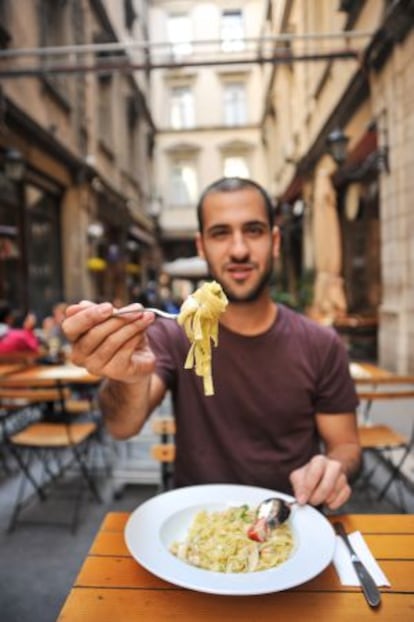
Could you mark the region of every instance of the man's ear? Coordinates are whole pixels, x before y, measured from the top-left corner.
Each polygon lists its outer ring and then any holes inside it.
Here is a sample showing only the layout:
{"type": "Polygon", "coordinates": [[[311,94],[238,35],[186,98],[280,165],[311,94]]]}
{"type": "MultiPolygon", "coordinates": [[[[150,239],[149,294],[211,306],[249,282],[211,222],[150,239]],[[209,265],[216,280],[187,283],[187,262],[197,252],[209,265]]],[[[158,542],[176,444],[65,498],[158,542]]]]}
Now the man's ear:
{"type": "Polygon", "coordinates": [[[204,248],[203,241],[201,234],[198,232],[196,235],[195,241],[197,252],[199,257],[204,258],[205,258],[204,248]]]}
{"type": "Polygon", "coordinates": [[[273,256],[274,258],[278,258],[280,253],[280,246],[281,238],[280,229],[276,226],[274,226],[272,230],[273,246],[273,256]]]}

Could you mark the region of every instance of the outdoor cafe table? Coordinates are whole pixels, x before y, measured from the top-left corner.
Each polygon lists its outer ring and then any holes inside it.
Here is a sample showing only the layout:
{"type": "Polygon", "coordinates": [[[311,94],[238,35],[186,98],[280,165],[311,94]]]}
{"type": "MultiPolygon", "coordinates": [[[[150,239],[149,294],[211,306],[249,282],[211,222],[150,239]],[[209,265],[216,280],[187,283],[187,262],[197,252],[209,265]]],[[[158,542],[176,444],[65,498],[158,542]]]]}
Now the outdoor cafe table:
{"type": "Polygon", "coordinates": [[[344,515],[339,517],[349,532],[357,530],[361,531],[369,547],[391,584],[391,588],[381,588],[382,602],[379,609],[370,609],[359,588],[341,586],[332,564],[312,580],[286,591],[257,596],[222,596],[202,593],[178,587],[156,577],[144,569],[130,555],[124,541],[124,531],[128,513],[109,513],[105,518],[58,617],[57,622],[122,622],[165,622],[169,621],[192,622],[255,622],[275,620],[313,622],[362,622],[370,620],[409,622],[414,619],[414,515],[344,515]]]}
{"type": "Polygon", "coordinates": [[[66,384],[98,384],[101,377],[90,374],[85,368],[76,366],[71,364],[63,364],[61,365],[30,365],[22,369],[10,373],[6,376],[0,377],[0,383],[5,381],[9,387],[12,383],[18,386],[26,385],[35,386],[43,386],[52,385],[59,381],[66,384]]]}
{"type": "Polygon", "coordinates": [[[387,370],[372,363],[358,362],[351,362],[350,367],[351,376],[352,376],[355,383],[361,385],[393,385],[414,384],[414,375],[398,374],[387,370]]]}
{"type": "Polygon", "coordinates": [[[22,369],[24,365],[17,363],[1,363],[0,361],[0,378],[3,377],[7,376],[22,369]]]}

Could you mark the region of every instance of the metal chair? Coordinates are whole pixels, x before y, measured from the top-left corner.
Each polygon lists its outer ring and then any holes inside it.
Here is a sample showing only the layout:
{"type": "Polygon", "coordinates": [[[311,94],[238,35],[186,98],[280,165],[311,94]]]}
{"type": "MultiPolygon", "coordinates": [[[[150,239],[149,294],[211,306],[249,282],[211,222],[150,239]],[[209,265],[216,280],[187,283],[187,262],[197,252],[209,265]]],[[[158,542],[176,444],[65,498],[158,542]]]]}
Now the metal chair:
{"type": "MultiPolygon", "coordinates": [[[[389,401],[394,403],[398,400],[405,400],[414,398],[414,390],[396,387],[398,383],[394,380],[390,384],[395,385],[392,390],[381,388],[382,380],[374,390],[358,392],[359,399],[363,402],[362,415],[358,427],[359,440],[363,451],[372,453],[383,464],[389,469],[389,475],[378,491],[378,500],[382,500],[390,489],[391,485],[395,483],[398,496],[398,504],[401,511],[406,511],[403,493],[403,485],[405,480],[402,469],[408,457],[414,446],[414,424],[409,438],[396,430],[390,425],[374,423],[372,410],[375,403],[381,401],[389,401]]],[[[359,480],[366,484],[370,484],[377,469],[378,463],[369,470],[364,470],[359,480]]]]}
{"type": "MultiPolygon", "coordinates": [[[[16,527],[17,522],[28,522],[19,519],[23,509],[33,496],[27,497],[26,492],[27,485],[30,484],[39,501],[45,501],[55,484],[60,482],[65,474],[75,465],[81,476],[81,480],[76,492],[73,514],[69,524],[74,532],[76,530],[83,491],[86,485],[97,501],[102,501],[88,462],[90,445],[98,426],[94,421],[77,422],[67,410],[65,405],[71,390],[57,381],[54,387],[41,388],[23,387],[5,387],[3,382],[0,388],[0,399],[4,407],[15,413],[24,404],[37,405],[42,414],[41,421],[27,425],[24,429],[8,435],[6,439],[8,448],[21,469],[21,478],[9,526],[10,531],[16,527]],[[39,476],[39,466],[41,471],[39,476]]],[[[52,521],[44,520],[35,522],[48,523],[52,521]]]]}

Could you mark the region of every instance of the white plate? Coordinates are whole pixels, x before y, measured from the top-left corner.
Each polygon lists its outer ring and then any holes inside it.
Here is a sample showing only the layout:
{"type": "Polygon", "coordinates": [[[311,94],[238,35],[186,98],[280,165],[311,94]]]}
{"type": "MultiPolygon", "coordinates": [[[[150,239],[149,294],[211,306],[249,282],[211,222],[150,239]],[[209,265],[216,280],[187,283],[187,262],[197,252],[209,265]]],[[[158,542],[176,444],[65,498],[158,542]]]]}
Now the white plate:
{"type": "Polygon", "coordinates": [[[229,507],[247,504],[253,508],[268,497],[277,496],[291,502],[293,497],[268,489],[238,485],[212,484],[182,488],[158,495],[140,505],[130,516],[125,528],[125,542],[132,556],[146,569],[159,577],[176,585],[202,592],[227,595],[249,595],[270,593],[287,589],[307,581],[319,574],[332,561],[335,544],[334,530],[324,516],[310,506],[294,507],[290,520],[295,540],[295,548],[290,558],[279,566],[268,570],[245,573],[225,573],[209,571],[191,566],[170,553],[169,546],[175,540],[183,540],[195,514],[202,509],[209,511],[221,511],[229,507]]]}

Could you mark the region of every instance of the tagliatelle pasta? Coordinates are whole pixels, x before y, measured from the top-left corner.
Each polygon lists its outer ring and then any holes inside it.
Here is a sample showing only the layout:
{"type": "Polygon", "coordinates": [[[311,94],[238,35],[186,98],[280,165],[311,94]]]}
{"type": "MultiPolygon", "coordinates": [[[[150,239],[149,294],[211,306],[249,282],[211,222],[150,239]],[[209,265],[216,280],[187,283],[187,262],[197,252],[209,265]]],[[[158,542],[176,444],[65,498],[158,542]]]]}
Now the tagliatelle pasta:
{"type": "Polygon", "coordinates": [[[220,512],[212,512],[200,511],[195,517],[189,529],[186,539],[181,542],[174,542],[170,548],[170,552],[189,564],[208,570],[226,573],[230,572],[237,573],[252,572],[264,570],[277,566],[287,560],[293,551],[294,545],[293,533],[289,524],[285,523],[272,530],[265,542],[255,542],[248,538],[247,533],[249,526],[255,521],[256,511],[246,505],[238,507],[233,507],[220,512]]]}
{"type": "Polygon", "coordinates": [[[219,283],[214,281],[205,283],[185,300],[181,307],[178,319],[179,324],[182,325],[191,344],[184,366],[187,370],[195,367],[195,373],[203,378],[204,393],[208,396],[214,394],[211,365],[212,355],[212,344],[218,346],[218,321],[220,316],[226,308],[228,301],[219,283]]]}

